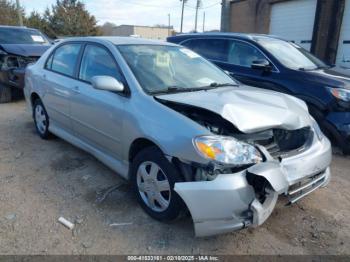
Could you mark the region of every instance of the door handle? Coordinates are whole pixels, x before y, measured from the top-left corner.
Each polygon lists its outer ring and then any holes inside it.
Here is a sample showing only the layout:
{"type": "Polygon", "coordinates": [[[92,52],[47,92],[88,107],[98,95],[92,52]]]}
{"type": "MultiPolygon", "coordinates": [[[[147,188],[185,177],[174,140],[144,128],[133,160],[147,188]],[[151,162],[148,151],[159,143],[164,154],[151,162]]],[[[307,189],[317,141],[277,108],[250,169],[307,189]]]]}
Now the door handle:
{"type": "Polygon", "coordinates": [[[76,94],[80,94],[80,90],[78,86],[74,86],[73,88],[73,92],[76,94]]]}

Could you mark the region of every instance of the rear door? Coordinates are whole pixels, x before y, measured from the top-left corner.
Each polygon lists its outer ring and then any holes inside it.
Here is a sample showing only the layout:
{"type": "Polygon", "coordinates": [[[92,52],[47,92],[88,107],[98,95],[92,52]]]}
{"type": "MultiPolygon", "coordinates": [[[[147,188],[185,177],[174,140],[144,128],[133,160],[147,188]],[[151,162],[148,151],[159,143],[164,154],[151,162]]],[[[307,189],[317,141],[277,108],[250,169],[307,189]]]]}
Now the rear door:
{"type": "Polygon", "coordinates": [[[252,69],[251,66],[254,61],[262,59],[269,60],[265,54],[252,44],[242,40],[229,39],[212,38],[208,39],[192,39],[181,44],[200,54],[214,63],[222,69],[230,73],[230,75],[244,84],[253,86],[276,90],[278,85],[276,82],[279,78],[279,71],[271,62],[272,68],[271,72],[265,72],[262,70],[252,69]]]}
{"type": "Polygon", "coordinates": [[[77,66],[77,62],[82,45],[81,43],[68,43],[63,45],[62,45],[55,49],[46,62],[44,72],[42,76],[43,79],[42,84],[46,91],[43,101],[51,121],[50,126],[60,128],[68,131],[72,129],[70,117],[70,100],[72,96],[73,88],[77,81],[74,77],[77,66]]]}
{"type": "Polygon", "coordinates": [[[122,93],[118,93],[107,91],[94,89],[90,82],[93,76],[111,76],[115,78],[126,85],[124,78],[113,56],[104,46],[92,43],[85,46],[82,56],[80,67],[78,74],[79,82],[74,88],[74,95],[71,100],[71,113],[74,130],[80,139],[92,146],[107,154],[116,158],[120,158],[121,149],[121,145],[124,104],[127,97],[122,93]]]}

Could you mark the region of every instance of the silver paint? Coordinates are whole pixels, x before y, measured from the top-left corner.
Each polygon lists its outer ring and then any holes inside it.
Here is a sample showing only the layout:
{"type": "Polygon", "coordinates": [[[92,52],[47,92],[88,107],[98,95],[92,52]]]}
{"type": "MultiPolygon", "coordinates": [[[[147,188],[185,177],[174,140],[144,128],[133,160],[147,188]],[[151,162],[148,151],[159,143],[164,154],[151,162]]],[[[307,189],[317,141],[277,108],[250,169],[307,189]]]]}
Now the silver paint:
{"type": "MultiPolygon", "coordinates": [[[[115,46],[126,44],[173,45],[168,43],[131,38],[106,37],[96,38],[89,37],[64,40],[45,53],[36,64],[27,68],[25,80],[25,95],[28,107],[32,108],[30,97],[34,92],[40,97],[50,118],[49,131],[90,153],[125,178],[129,180],[129,151],[132,143],[138,139],[147,139],[157,145],[169,159],[175,157],[186,163],[208,164],[210,161],[199,155],[193,145],[193,138],[202,135],[212,135],[209,130],[181,114],[160,103],[153,97],[145,93],[115,46]],[[125,77],[131,93],[129,97],[106,91],[94,89],[91,85],[73,78],[69,78],[44,69],[44,63],[53,48],[68,41],[87,41],[101,44],[108,48],[118,63],[125,77]]],[[[278,162],[271,157],[266,150],[262,150],[266,156],[266,161],[239,172],[231,174],[220,174],[212,181],[183,182],[175,184],[174,190],[182,197],[190,212],[194,223],[197,237],[227,232],[249,226],[256,226],[262,224],[272,212],[279,194],[287,193],[289,187],[320,172],[326,172],[327,178],[322,185],[328,183],[330,176],[329,167],[331,160],[331,145],[325,137],[320,140],[315,135],[312,144],[306,151],[278,162]],[[246,179],[247,172],[265,178],[271,185],[267,202],[262,204],[257,202],[253,188],[246,179]]],[[[245,133],[251,133],[272,128],[295,129],[313,125],[305,104],[299,99],[283,94],[244,86],[221,88],[213,90],[157,96],[161,99],[204,108],[220,115],[245,133]]]]}

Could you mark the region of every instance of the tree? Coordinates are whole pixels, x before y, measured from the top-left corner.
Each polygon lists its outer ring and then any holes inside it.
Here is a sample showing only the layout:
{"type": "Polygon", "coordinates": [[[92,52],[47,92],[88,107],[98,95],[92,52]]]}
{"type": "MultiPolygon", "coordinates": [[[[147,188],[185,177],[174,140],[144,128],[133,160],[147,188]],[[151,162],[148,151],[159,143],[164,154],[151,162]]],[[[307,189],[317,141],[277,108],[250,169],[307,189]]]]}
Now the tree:
{"type": "Polygon", "coordinates": [[[56,5],[52,5],[51,10],[46,10],[44,16],[53,31],[58,36],[79,36],[98,35],[100,34],[95,17],[89,14],[89,12],[85,8],[85,4],[77,0],[57,0],[56,5]]]}
{"type": "Polygon", "coordinates": [[[116,24],[108,22],[106,22],[100,27],[100,31],[102,35],[109,36],[113,34],[113,28],[116,27],[116,24]]]}
{"type": "MultiPolygon", "coordinates": [[[[14,2],[6,0],[0,0],[0,24],[3,25],[19,25],[19,21],[18,16],[16,4],[14,2]]],[[[24,10],[21,6],[21,12],[23,18],[24,16],[24,10]]]]}
{"type": "Polygon", "coordinates": [[[24,22],[27,27],[35,28],[40,30],[40,31],[44,33],[51,38],[56,38],[55,32],[54,32],[50,26],[50,25],[45,17],[45,15],[43,16],[39,13],[35,11],[32,11],[29,16],[25,18],[24,22]]]}

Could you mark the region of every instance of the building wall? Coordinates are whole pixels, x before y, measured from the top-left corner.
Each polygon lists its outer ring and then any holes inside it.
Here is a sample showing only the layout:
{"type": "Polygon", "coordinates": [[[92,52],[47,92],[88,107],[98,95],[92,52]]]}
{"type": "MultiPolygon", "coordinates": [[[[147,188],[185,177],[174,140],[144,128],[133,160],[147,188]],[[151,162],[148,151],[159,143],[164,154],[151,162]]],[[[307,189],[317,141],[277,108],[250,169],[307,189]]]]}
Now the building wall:
{"type": "MultiPolygon", "coordinates": [[[[335,63],[343,15],[345,4],[345,0],[318,0],[314,27],[312,39],[311,52],[320,58],[330,63],[335,63]]],[[[296,0],[232,0],[230,7],[230,26],[229,30],[232,32],[253,33],[257,33],[268,34],[269,32],[271,9],[272,4],[287,1],[298,1],[296,0]]]]}
{"type": "MultiPolygon", "coordinates": [[[[231,1],[230,12],[231,13],[230,20],[230,31],[234,32],[249,33],[257,33],[268,34],[269,30],[270,18],[271,8],[271,4],[278,2],[281,2],[281,0],[235,0],[231,1]]],[[[283,1],[289,1],[285,0],[283,1]]]]}
{"type": "Polygon", "coordinates": [[[112,35],[117,36],[127,36],[134,35],[134,26],[128,25],[119,25],[121,26],[114,27],[112,31],[112,35]]]}
{"type": "Polygon", "coordinates": [[[141,37],[142,38],[151,39],[164,40],[173,33],[173,29],[168,30],[168,28],[158,27],[141,26],[127,25],[119,25],[121,26],[114,27],[112,33],[115,36],[127,36],[136,35],[141,37]]]}
{"type": "Polygon", "coordinates": [[[172,29],[168,30],[168,28],[154,27],[139,26],[135,26],[134,34],[137,35],[138,35],[143,38],[152,39],[164,40],[169,36],[171,36],[173,30],[172,29]]]}

